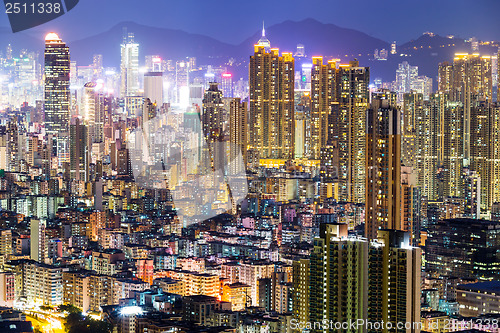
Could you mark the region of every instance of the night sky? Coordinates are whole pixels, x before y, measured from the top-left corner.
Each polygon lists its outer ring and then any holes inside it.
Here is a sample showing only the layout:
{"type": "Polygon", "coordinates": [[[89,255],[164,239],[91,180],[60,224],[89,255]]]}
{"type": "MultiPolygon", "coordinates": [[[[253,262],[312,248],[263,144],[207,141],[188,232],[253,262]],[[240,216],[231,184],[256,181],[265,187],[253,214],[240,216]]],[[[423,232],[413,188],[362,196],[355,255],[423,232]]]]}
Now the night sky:
{"type": "MultiPolygon", "coordinates": [[[[205,34],[225,42],[239,43],[257,31],[264,20],[268,26],[290,19],[299,20],[311,17],[325,23],[332,23],[343,27],[356,29],[387,41],[395,40],[400,43],[416,38],[426,31],[431,31],[441,35],[453,34],[466,38],[475,36],[483,40],[500,40],[500,0],[383,0],[379,1],[295,0],[231,0],[81,0],[76,8],[59,18],[27,32],[38,37],[51,30],[60,31],[65,41],[72,41],[103,32],[122,21],[134,21],[141,24],[160,27],[180,29],[188,32],[205,34]]],[[[1,13],[0,26],[8,27],[7,14],[1,13]]]]}

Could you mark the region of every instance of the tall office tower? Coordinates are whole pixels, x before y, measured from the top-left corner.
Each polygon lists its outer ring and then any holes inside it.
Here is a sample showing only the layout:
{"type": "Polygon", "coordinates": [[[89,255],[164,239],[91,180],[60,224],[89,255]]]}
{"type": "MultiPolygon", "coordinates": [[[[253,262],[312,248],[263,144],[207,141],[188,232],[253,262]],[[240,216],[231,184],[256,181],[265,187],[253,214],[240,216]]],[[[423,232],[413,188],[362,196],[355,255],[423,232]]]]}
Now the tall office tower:
{"type": "Polygon", "coordinates": [[[189,62],[180,61],[176,62],[175,75],[175,101],[182,106],[189,106],[189,74],[190,66],[189,62]]]}
{"type": "Polygon", "coordinates": [[[121,97],[136,96],[139,90],[139,44],[134,41],[134,33],[124,33],[123,41],[121,45],[121,63],[120,67],[121,73],[121,80],[120,95],[121,97]]]}
{"type": "Polygon", "coordinates": [[[310,121],[311,127],[311,135],[309,139],[308,145],[311,151],[311,159],[319,160],[321,156],[321,150],[327,148],[329,142],[333,141],[333,134],[331,130],[332,122],[337,121],[333,116],[333,104],[338,104],[337,88],[338,82],[336,63],[333,59],[326,64],[323,64],[323,57],[313,57],[313,66],[311,72],[311,117],[310,121]]]}
{"type": "Polygon", "coordinates": [[[475,171],[479,174],[481,182],[480,194],[481,210],[486,211],[490,210],[494,202],[498,202],[500,198],[500,186],[496,184],[497,180],[500,175],[500,113],[500,109],[498,104],[481,102],[471,108],[471,159],[470,170],[475,171]]]}
{"type": "Polygon", "coordinates": [[[309,318],[310,294],[310,286],[309,288],[310,280],[310,258],[304,258],[302,259],[294,260],[292,264],[292,272],[293,276],[292,280],[293,286],[293,293],[294,293],[292,298],[293,302],[292,308],[293,312],[293,317],[299,322],[305,323],[310,321],[309,318]]]}
{"type": "Polygon", "coordinates": [[[358,61],[352,61],[347,65],[340,65],[339,72],[339,92],[340,96],[339,103],[338,121],[334,125],[334,136],[338,138],[338,148],[339,170],[338,174],[340,190],[340,200],[358,203],[364,203],[365,199],[365,157],[366,113],[369,103],[369,67],[359,67],[358,61]]]}
{"type": "Polygon", "coordinates": [[[472,171],[468,168],[464,168],[463,173],[463,185],[464,207],[463,218],[469,218],[478,219],[480,218],[481,204],[481,185],[482,181],[480,176],[477,171],[472,171]]]}
{"type": "MultiPolygon", "coordinates": [[[[347,238],[347,224],[320,224],[320,237],[314,240],[314,247],[310,259],[309,289],[310,293],[309,320],[313,322],[323,322],[324,320],[336,322],[341,322],[355,321],[359,319],[366,319],[368,315],[367,310],[369,300],[367,296],[368,286],[368,265],[369,249],[367,241],[355,238],[347,238]]],[[[312,330],[316,332],[321,330],[312,330]]]]}
{"type": "Polygon", "coordinates": [[[413,84],[416,80],[418,76],[418,66],[412,66],[407,62],[405,61],[398,65],[398,69],[396,71],[395,90],[398,94],[398,103],[401,103],[403,100],[403,94],[410,93],[413,87],[413,84]]]}
{"type": "Polygon", "coordinates": [[[248,136],[247,117],[248,113],[247,108],[247,102],[241,102],[242,99],[236,98],[231,100],[230,104],[229,123],[230,147],[230,166],[232,167],[231,174],[235,174],[239,172],[239,170],[245,170],[246,164],[246,155],[248,140],[248,136]],[[237,163],[239,154],[243,156],[244,165],[238,165],[237,163]]]}
{"type": "Polygon", "coordinates": [[[401,133],[402,135],[402,163],[403,165],[415,168],[417,155],[416,148],[416,134],[419,118],[416,117],[421,115],[424,107],[423,94],[414,92],[403,94],[403,124],[401,133]]]}
{"type": "Polygon", "coordinates": [[[444,188],[443,197],[461,197],[463,194],[462,179],[462,173],[464,165],[464,161],[465,157],[464,152],[465,145],[464,144],[465,139],[464,134],[464,108],[462,102],[448,102],[444,109],[443,130],[444,135],[443,142],[443,158],[444,188]]]}
{"type": "Polygon", "coordinates": [[[366,147],[366,161],[365,165],[366,175],[365,225],[365,238],[376,239],[378,229],[391,229],[402,230],[401,219],[401,113],[396,107],[396,93],[386,92],[373,92],[371,107],[367,110],[366,147]]]}
{"type": "Polygon", "coordinates": [[[70,79],[70,58],[69,49],[64,42],[60,39],[58,35],[54,33],[49,33],[45,38],[45,71],[44,73],[45,81],[44,85],[45,89],[45,101],[44,105],[45,115],[45,125],[47,134],[58,134],[69,131],[70,79]]]}
{"type": "Polygon", "coordinates": [[[82,181],[88,181],[89,161],[88,134],[88,129],[86,125],[81,124],[79,118],[75,118],[74,123],[70,127],[70,177],[75,180],[82,181]]]}
{"type": "Polygon", "coordinates": [[[221,90],[225,98],[233,98],[233,89],[232,74],[230,73],[223,73],[221,76],[221,90]]]}
{"type": "Polygon", "coordinates": [[[46,255],[46,238],[45,234],[46,224],[44,220],[32,219],[30,223],[30,258],[38,262],[44,262],[46,255]]]}
{"type": "Polygon", "coordinates": [[[401,214],[401,229],[409,233],[410,237],[410,244],[413,246],[419,246],[420,240],[421,218],[422,200],[421,189],[417,184],[417,175],[413,168],[406,166],[401,166],[401,196],[400,200],[401,214]]]}
{"type": "Polygon", "coordinates": [[[163,72],[148,72],[144,74],[144,98],[149,98],[152,102],[156,104],[159,109],[163,103],[163,72]]]}
{"type": "Polygon", "coordinates": [[[97,54],[93,56],[93,78],[94,80],[98,79],[102,76],[103,72],[103,58],[102,54],[97,54]]]}
{"type": "Polygon", "coordinates": [[[249,74],[250,87],[249,134],[249,148],[260,154],[260,158],[289,159],[294,159],[295,120],[294,115],[294,59],[291,53],[284,53],[280,57],[278,48],[267,51],[269,45],[263,40],[265,36],[254,46],[255,54],[250,57],[249,74]]]}

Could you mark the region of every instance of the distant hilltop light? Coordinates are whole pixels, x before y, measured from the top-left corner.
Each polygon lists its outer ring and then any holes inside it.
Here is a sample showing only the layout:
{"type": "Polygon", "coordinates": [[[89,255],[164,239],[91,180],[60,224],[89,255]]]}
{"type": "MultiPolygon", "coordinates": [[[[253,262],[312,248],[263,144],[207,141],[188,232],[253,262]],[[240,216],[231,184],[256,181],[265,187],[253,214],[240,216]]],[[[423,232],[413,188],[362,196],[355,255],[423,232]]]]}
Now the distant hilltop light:
{"type": "Polygon", "coordinates": [[[45,38],[45,41],[59,41],[61,40],[58,35],[59,34],[57,34],[53,32],[49,33],[48,33],[45,38]]]}

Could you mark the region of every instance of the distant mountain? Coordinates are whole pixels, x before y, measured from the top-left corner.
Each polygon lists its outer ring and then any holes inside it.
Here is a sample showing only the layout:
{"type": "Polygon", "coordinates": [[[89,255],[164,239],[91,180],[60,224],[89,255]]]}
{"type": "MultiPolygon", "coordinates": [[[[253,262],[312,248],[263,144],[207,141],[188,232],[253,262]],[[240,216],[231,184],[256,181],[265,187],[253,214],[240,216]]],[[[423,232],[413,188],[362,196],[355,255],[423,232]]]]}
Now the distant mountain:
{"type": "MultiPolygon", "coordinates": [[[[181,59],[187,56],[194,56],[200,59],[217,59],[226,60],[231,57],[242,59],[247,59],[253,51],[253,45],[259,40],[261,32],[259,31],[238,45],[231,45],[206,36],[188,33],[178,30],[151,27],[137,24],[132,22],[124,22],[115,26],[110,30],[95,36],[69,43],[73,60],[87,64],[94,54],[103,54],[105,63],[119,64],[120,55],[120,45],[123,34],[123,28],[135,34],[135,40],[141,45],[140,52],[141,56],[152,54],[158,54],[168,59],[181,59]]],[[[271,41],[273,47],[279,47],[281,50],[295,52],[298,43],[306,45],[306,52],[310,55],[324,55],[328,57],[345,57],[346,53],[350,60],[360,53],[365,56],[376,48],[389,48],[388,43],[355,30],[341,28],[332,24],[324,24],[312,19],[308,19],[298,22],[288,21],[266,28],[267,35],[271,41]]]]}
{"type": "Polygon", "coordinates": [[[106,32],[80,40],[68,43],[72,57],[79,63],[84,64],[90,64],[93,54],[102,54],[105,66],[119,66],[120,62],[120,47],[123,37],[123,29],[127,27],[127,31],[135,34],[135,41],[140,44],[140,63],[144,63],[144,56],[157,54],[167,59],[179,60],[187,57],[196,57],[201,61],[210,59],[228,58],[228,55],[235,54],[235,46],[221,42],[210,37],[196,34],[187,33],[183,31],[170,29],[150,27],[130,22],[124,22],[115,26],[106,32]]]}
{"type": "MultiPolygon", "coordinates": [[[[375,49],[389,48],[389,43],[370,36],[357,30],[342,28],[332,24],[325,24],[310,18],[298,22],[288,20],[282,23],[274,25],[266,29],[266,35],[270,39],[272,47],[277,47],[281,50],[295,52],[298,44],[304,44],[307,56],[313,56],[322,55],[328,58],[338,58],[345,60],[347,54],[349,61],[354,57],[358,57],[372,55],[375,49]]],[[[241,52],[245,51],[248,55],[252,51],[251,46],[261,37],[259,32],[242,42],[239,46],[241,52]]]]}

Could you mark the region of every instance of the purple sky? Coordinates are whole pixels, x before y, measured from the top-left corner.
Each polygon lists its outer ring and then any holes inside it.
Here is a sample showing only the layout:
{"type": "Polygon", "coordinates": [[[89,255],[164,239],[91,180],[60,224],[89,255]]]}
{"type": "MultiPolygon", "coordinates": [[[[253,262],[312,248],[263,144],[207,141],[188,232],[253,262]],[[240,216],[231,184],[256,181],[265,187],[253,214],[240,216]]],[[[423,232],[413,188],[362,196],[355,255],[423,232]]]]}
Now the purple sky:
{"type": "MultiPolygon", "coordinates": [[[[416,1],[402,0],[367,1],[309,0],[254,0],[250,1],[236,0],[91,0],[80,0],[79,4],[67,14],[53,21],[28,31],[38,37],[51,30],[64,31],[65,39],[69,41],[75,40],[102,32],[123,21],[133,21],[142,24],[160,27],[180,29],[190,32],[205,34],[225,42],[238,43],[257,31],[264,20],[268,26],[288,19],[299,20],[311,17],[325,23],[332,23],[343,27],[356,29],[387,41],[395,40],[401,43],[418,37],[425,31],[432,31],[441,35],[452,34],[465,38],[474,36],[484,40],[500,40],[500,0],[420,0],[416,1]]],[[[0,26],[8,26],[7,14],[2,14],[0,26]]]]}

